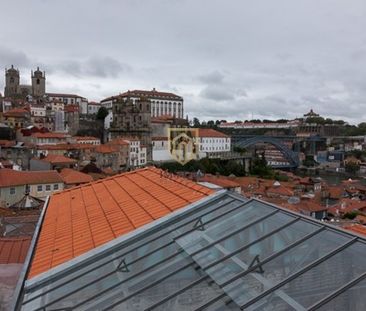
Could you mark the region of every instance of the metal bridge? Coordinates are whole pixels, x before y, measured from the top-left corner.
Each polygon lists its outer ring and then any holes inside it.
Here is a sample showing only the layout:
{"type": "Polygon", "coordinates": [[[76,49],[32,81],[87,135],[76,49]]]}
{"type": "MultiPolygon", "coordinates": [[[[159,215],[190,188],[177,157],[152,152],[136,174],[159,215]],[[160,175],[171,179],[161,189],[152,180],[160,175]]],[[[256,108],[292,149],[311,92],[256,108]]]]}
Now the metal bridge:
{"type": "Polygon", "coordinates": [[[241,137],[243,138],[236,137],[234,140],[234,145],[238,147],[245,148],[252,146],[258,143],[267,143],[272,145],[276,147],[283,155],[287,159],[289,163],[288,165],[271,165],[272,167],[277,168],[294,168],[298,167],[300,163],[299,159],[298,154],[290,149],[284,144],[283,144],[281,139],[267,136],[256,136],[248,138],[241,137]]]}

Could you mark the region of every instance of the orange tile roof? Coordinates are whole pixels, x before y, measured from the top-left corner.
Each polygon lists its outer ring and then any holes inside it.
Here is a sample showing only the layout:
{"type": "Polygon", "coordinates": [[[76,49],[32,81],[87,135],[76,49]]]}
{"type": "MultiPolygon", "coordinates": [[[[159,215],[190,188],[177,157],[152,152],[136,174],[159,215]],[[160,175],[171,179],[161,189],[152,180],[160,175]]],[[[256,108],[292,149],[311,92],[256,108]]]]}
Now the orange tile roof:
{"type": "Polygon", "coordinates": [[[40,159],[40,160],[48,162],[52,164],[75,164],[77,161],[74,159],[72,159],[63,155],[48,154],[45,158],[40,159]]]}
{"type": "Polygon", "coordinates": [[[85,185],[69,189],[52,195],[48,205],[28,277],[31,278],[54,267],[80,255],[135,229],[162,217],[178,209],[214,193],[214,191],[188,180],[175,175],[167,174],[163,171],[154,167],[149,167],[117,175],[85,185]]]}
{"type": "Polygon", "coordinates": [[[129,144],[129,142],[122,138],[116,138],[112,140],[107,143],[109,145],[124,145],[128,146],[129,144]]]}
{"type": "Polygon", "coordinates": [[[39,145],[38,144],[37,149],[42,150],[63,150],[90,149],[94,149],[96,146],[92,144],[83,144],[79,143],[71,144],[64,143],[60,144],[51,144],[39,145]]]}
{"type": "Polygon", "coordinates": [[[77,140],[77,141],[92,140],[100,140],[99,138],[91,136],[74,136],[73,138],[77,140]]]}
{"type": "Polygon", "coordinates": [[[294,195],[293,191],[287,188],[281,184],[282,185],[276,186],[275,185],[270,187],[266,190],[267,194],[275,194],[285,196],[292,196],[294,195]]]}
{"type": "Polygon", "coordinates": [[[208,182],[219,186],[226,189],[229,188],[236,188],[241,186],[238,183],[223,176],[221,176],[219,177],[206,175],[199,180],[201,181],[208,182]]]}
{"type": "Polygon", "coordinates": [[[15,108],[3,113],[3,116],[6,117],[27,117],[25,116],[29,115],[29,111],[28,111],[25,109],[19,108],[15,108]]]}
{"type": "Polygon", "coordinates": [[[0,142],[0,146],[3,147],[11,147],[16,145],[16,142],[13,140],[7,140],[1,139],[0,142]]]}
{"type": "Polygon", "coordinates": [[[366,226],[358,224],[353,224],[355,225],[350,225],[343,228],[354,232],[355,232],[362,235],[366,235],[366,226]]]}
{"type": "Polygon", "coordinates": [[[117,147],[113,145],[112,145],[102,144],[104,145],[99,145],[95,148],[95,152],[100,153],[106,154],[109,153],[118,153],[119,151],[117,147]]]}
{"type": "Polygon", "coordinates": [[[198,136],[201,137],[205,137],[222,138],[229,138],[229,136],[221,132],[217,131],[213,129],[207,129],[201,128],[200,127],[198,136]]]}
{"type": "Polygon", "coordinates": [[[39,132],[35,133],[33,133],[32,136],[38,138],[61,138],[59,139],[70,137],[70,135],[64,133],[50,132],[43,133],[39,132]]]}
{"type": "Polygon", "coordinates": [[[23,263],[24,263],[31,241],[31,237],[9,237],[5,238],[1,237],[0,240],[0,264],[23,263]]]}
{"type": "Polygon", "coordinates": [[[0,187],[6,187],[22,185],[29,184],[36,184],[57,183],[62,183],[62,180],[60,176],[57,171],[16,171],[11,169],[7,169],[3,168],[5,169],[0,169],[0,187]]]}
{"type": "Polygon", "coordinates": [[[72,184],[78,184],[87,183],[93,181],[93,178],[89,175],[69,168],[65,168],[61,170],[60,175],[64,182],[64,183],[69,185],[72,184]]]}

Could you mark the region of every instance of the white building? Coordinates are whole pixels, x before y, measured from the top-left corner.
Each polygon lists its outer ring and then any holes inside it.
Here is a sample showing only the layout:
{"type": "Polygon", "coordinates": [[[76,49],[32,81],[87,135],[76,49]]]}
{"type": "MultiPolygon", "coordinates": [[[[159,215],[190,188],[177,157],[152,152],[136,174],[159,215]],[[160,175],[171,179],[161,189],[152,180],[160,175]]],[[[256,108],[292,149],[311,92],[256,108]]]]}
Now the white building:
{"type": "Polygon", "coordinates": [[[37,104],[33,103],[31,104],[30,105],[30,109],[31,117],[45,117],[46,115],[46,106],[42,104],[37,104]]]}
{"type": "Polygon", "coordinates": [[[109,129],[111,124],[113,120],[113,115],[112,111],[108,111],[108,115],[105,117],[104,122],[104,129],[109,129]]]}
{"type": "Polygon", "coordinates": [[[61,101],[53,101],[49,104],[50,106],[52,111],[64,111],[64,103],[61,101]]]}
{"type": "Polygon", "coordinates": [[[80,144],[84,144],[99,145],[101,144],[101,142],[99,138],[90,136],[74,136],[73,138],[76,142],[76,143],[80,144]]]}
{"type": "Polygon", "coordinates": [[[48,93],[46,94],[49,101],[59,101],[65,104],[65,105],[76,104],[80,106],[82,106],[82,103],[86,103],[88,102],[86,98],[80,96],[75,94],[71,94],[53,93],[48,93]]]}
{"type": "Polygon", "coordinates": [[[217,131],[213,129],[199,129],[199,135],[198,133],[199,138],[198,143],[199,141],[199,148],[200,158],[205,157],[207,153],[227,152],[231,151],[231,137],[221,132],[217,131]]]}
{"type": "Polygon", "coordinates": [[[36,145],[46,145],[61,144],[65,144],[71,141],[71,135],[63,133],[53,132],[48,132],[46,133],[33,133],[30,137],[30,142],[36,145]]]}
{"type": "Polygon", "coordinates": [[[87,104],[87,114],[97,114],[100,107],[101,107],[101,103],[91,102],[87,104]]]}
{"type": "Polygon", "coordinates": [[[169,150],[169,144],[168,137],[152,137],[152,155],[153,161],[158,162],[162,161],[163,162],[169,161],[173,161],[173,159],[169,150]]]}
{"type": "Polygon", "coordinates": [[[134,168],[146,165],[147,161],[147,150],[146,146],[142,145],[141,144],[139,139],[135,138],[123,138],[125,141],[129,143],[130,150],[129,153],[129,167],[134,168]]]}
{"type": "Polygon", "coordinates": [[[110,111],[112,110],[112,105],[114,100],[122,98],[125,99],[129,98],[133,102],[142,98],[150,100],[151,104],[151,117],[158,117],[164,115],[179,118],[183,118],[184,113],[183,98],[179,96],[172,93],[156,91],[155,87],[152,91],[138,90],[128,91],[119,95],[110,97],[105,99],[101,101],[101,105],[106,108],[110,111]]]}

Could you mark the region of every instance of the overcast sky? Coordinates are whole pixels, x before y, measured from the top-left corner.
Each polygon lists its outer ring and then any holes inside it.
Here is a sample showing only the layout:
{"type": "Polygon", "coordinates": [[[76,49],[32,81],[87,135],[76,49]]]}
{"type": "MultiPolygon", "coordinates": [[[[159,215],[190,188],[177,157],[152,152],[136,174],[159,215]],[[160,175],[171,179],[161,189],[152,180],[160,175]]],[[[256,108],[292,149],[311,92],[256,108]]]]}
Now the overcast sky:
{"type": "MultiPolygon", "coordinates": [[[[61,1],[43,0],[13,0],[1,2],[0,65],[3,69],[13,64],[21,70],[21,83],[30,83],[30,70],[39,66],[47,73],[47,92],[77,93],[91,100],[98,100],[131,89],[155,89],[173,92],[184,97],[185,111],[190,118],[211,119],[291,118],[300,116],[311,108],[325,116],[345,119],[352,122],[366,121],[366,0],[358,0],[180,0],[65,0],[61,1]]],[[[3,93],[4,75],[0,80],[0,88],[3,93]]]]}

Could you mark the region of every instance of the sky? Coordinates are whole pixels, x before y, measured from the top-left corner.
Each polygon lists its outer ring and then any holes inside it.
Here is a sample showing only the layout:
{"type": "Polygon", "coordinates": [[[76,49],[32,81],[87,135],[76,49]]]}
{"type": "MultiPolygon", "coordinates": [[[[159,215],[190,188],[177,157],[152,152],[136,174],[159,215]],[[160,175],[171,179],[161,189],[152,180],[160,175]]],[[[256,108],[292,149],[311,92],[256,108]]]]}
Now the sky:
{"type": "MultiPolygon", "coordinates": [[[[326,117],[346,120],[351,123],[366,122],[366,0],[131,0],[17,0],[7,1],[1,0],[0,67],[9,68],[13,63],[21,72],[21,83],[30,84],[30,71],[38,66],[46,72],[47,92],[75,93],[95,101],[129,90],[137,89],[166,91],[176,93],[184,98],[185,113],[191,118],[196,117],[202,120],[219,119],[233,120],[294,118],[300,117],[311,109],[326,117]]],[[[0,80],[0,93],[4,90],[4,75],[0,80]]]]}

